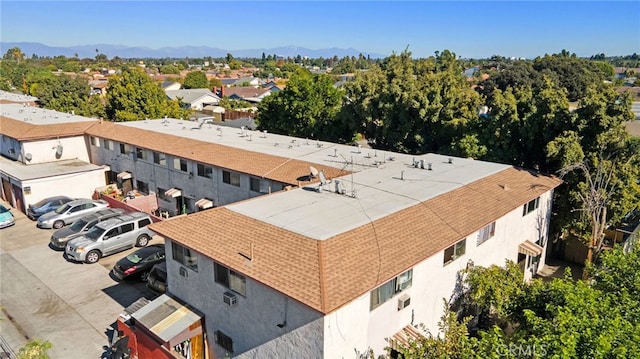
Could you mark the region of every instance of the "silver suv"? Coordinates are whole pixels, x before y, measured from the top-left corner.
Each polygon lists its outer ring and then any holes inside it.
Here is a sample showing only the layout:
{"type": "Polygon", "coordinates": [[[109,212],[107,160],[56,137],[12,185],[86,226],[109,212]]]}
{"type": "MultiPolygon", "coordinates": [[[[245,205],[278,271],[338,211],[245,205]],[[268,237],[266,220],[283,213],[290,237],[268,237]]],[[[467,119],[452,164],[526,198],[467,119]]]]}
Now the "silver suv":
{"type": "Polygon", "coordinates": [[[155,234],[155,233],[146,227],[152,223],[151,217],[146,213],[142,212],[136,212],[118,216],[99,223],[94,226],[83,235],[69,241],[65,249],[65,255],[69,259],[81,262],[92,263],[98,262],[101,257],[105,256],[131,248],[135,246],[144,247],[155,234]]]}
{"type": "Polygon", "coordinates": [[[65,204],[53,211],[44,214],[39,217],[37,221],[37,228],[51,228],[60,229],[66,225],[71,224],[78,219],[88,214],[94,213],[99,210],[109,207],[109,203],[103,200],[81,199],[76,199],[65,204]]]}
{"type": "Polygon", "coordinates": [[[60,229],[54,232],[51,237],[50,242],[53,249],[64,250],[68,241],[83,234],[96,224],[103,221],[125,213],[124,209],[116,208],[108,208],[106,209],[100,210],[92,214],[86,215],[74,222],[71,226],[60,229]]]}

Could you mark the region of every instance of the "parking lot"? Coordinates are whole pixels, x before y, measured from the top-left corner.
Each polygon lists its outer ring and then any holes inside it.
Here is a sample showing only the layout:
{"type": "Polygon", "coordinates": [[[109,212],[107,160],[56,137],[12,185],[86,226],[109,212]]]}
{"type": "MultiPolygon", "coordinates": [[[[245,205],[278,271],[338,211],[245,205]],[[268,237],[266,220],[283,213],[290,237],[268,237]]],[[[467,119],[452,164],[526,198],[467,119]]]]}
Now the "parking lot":
{"type": "MultiPolygon", "coordinates": [[[[48,352],[51,358],[104,358],[112,331],[112,325],[125,308],[141,297],[152,299],[157,296],[148,290],[143,282],[117,282],[108,274],[115,262],[135,249],[119,253],[103,258],[95,265],[70,262],[65,259],[62,251],[55,251],[49,247],[49,239],[54,230],[38,229],[33,221],[17,210],[12,209],[16,219],[16,225],[0,230],[0,306],[2,310],[0,316],[0,334],[15,351],[32,339],[48,340],[53,346],[48,352]]],[[[150,243],[161,243],[160,239],[154,238],[150,243]]]]}

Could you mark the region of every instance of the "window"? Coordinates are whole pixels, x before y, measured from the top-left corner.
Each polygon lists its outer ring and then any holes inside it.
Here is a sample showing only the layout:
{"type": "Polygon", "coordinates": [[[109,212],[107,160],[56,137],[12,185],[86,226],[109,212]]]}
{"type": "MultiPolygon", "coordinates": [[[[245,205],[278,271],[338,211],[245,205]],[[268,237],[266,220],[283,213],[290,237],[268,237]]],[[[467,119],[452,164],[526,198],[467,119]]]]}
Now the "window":
{"type": "Polygon", "coordinates": [[[166,157],[164,153],[153,152],[153,162],[160,165],[166,166],[166,157]]]}
{"type": "Polygon", "coordinates": [[[176,261],[189,268],[197,272],[197,257],[195,252],[175,242],[172,242],[172,258],[176,261]]]}
{"type": "Polygon", "coordinates": [[[260,192],[260,179],[252,177],[250,179],[250,190],[254,192],[260,192]]]}
{"type": "Polygon", "coordinates": [[[496,222],[492,222],[492,223],[486,226],[480,230],[478,236],[477,245],[479,245],[483,243],[494,236],[495,234],[495,226],[496,222]]]}
{"type": "Polygon", "coordinates": [[[120,143],[119,146],[119,150],[121,154],[123,154],[128,155],[130,151],[130,147],[129,145],[124,143],[120,143]]]}
{"type": "Polygon", "coordinates": [[[175,157],[173,162],[174,164],[174,169],[181,170],[179,171],[187,172],[187,161],[184,159],[176,158],[175,157]]]}
{"type": "Polygon", "coordinates": [[[113,142],[111,141],[112,140],[104,139],[104,148],[108,150],[113,150],[113,142]]]}
{"type": "Polygon", "coordinates": [[[148,159],[146,157],[146,151],[142,148],[136,147],[136,158],[144,160],[148,159]]]}
{"type": "Polygon", "coordinates": [[[105,240],[110,238],[113,237],[117,236],[119,233],[119,228],[117,227],[115,228],[114,228],[105,233],[104,237],[102,238],[105,240]]]}
{"type": "Polygon", "coordinates": [[[392,298],[394,295],[411,287],[412,281],[412,269],[407,271],[396,277],[370,292],[370,309],[372,310],[376,308],[380,305],[392,298]]]}
{"type": "Polygon", "coordinates": [[[151,224],[151,220],[149,218],[145,218],[138,221],[138,228],[143,228],[150,224],[151,224]]]}
{"type": "Polygon", "coordinates": [[[233,342],[231,338],[219,330],[214,332],[216,344],[220,345],[223,348],[230,353],[234,352],[233,351],[233,342]]]}
{"type": "Polygon", "coordinates": [[[90,136],[90,144],[93,146],[99,147],[99,143],[98,139],[94,136],[90,136]]]}
{"type": "Polygon", "coordinates": [[[137,190],[140,192],[145,193],[149,193],[148,183],[138,180],[136,182],[137,190]]]}
{"type": "Polygon", "coordinates": [[[443,260],[444,265],[445,265],[453,261],[459,257],[465,254],[466,246],[466,238],[462,240],[451,246],[444,251],[444,262],[443,260]]]}
{"type": "Polygon", "coordinates": [[[237,173],[235,173],[227,171],[223,171],[223,182],[238,187],[240,187],[240,175],[237,173]]]}
{"type": "Polygon", "coordinates": [[[539,207],[539,203],[540,197],[538,197],[533,200],[529,201],[528,203],[523,206],[523,216],[524,216],[530,213],[535,210],[539,207]]]}
{"type": "Polygon", "coordinates": [[[121,233],[125,233],[130,232],[134,230],[134,223],[128,223],[121,226],[120,225],[121,231],[121,233]]]}
{"type": "Polygon", "coordinates": [[[204,164],[197,164],[197,175],[201,177],[212,178],[213,178],[213,171],[212,167],[203,165],[204,164]]]}
{"type": "Polygon", "coordinates": [[[215,281],[225,286],[235,292],[244,296],[246,296],[246,278],[240,274],[218,263],[214,263],[214,271],[215,281]]]}

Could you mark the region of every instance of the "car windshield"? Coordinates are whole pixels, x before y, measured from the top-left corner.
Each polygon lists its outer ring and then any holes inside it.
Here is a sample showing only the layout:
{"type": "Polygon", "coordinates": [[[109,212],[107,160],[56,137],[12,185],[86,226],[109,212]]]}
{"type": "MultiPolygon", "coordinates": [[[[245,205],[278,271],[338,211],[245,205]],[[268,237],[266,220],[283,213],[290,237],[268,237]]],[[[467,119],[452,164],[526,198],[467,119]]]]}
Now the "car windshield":
{"type": "Polygon", "coordinates": [[[133,254],[129,254],[126,258],[131,262],[134,264],[136,264],[142,261],[142,257],[135,253],[131,253],[133,254]]]}
{"type": "Polygon", "coordinates": [[[72,205],[66,204],[62,206],[55,210],[55,213],[61,214],[65,212],[72,207],[70,206],[72,205]]]}
{"type": "Polygon", "coordinates": [[[0,206],[0,213],[4,213],[9,212],[9,210],[3,206],[0,206]]]}
{"type": "Polygon", "coordinates": [[[69,228],[75,232],[78,232],[82,230],[88,222],[87,221],[83,219],[80,219],[73,223],[73,225],[69,228]]]}
{"type": "Polygon", "coordinates": [[[105,231],[105,229],[99,227],[95,227],[95,226],[90,230],[89,230],[85,236],[86,237],[94,241],[96,241],[105,231]]]}

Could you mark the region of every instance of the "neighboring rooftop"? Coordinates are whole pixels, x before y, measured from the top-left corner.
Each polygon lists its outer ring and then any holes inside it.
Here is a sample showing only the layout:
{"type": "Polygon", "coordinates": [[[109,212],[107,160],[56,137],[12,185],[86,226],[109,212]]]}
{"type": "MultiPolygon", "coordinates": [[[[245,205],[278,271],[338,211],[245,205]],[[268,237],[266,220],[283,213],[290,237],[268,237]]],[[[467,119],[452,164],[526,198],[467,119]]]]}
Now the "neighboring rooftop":
{"type": "Polygon", "coordinates": [[[56,111],[43,109],[35,106],[28,106],[24,104],[8,103],[0,105],[0,127],[4,135],[23,141],[60,137],[78,136],[83,134],[89,127],[98,122],[99,120],[71,114],[60,113],[56,111]]]}
{"type": "Polygon", "coordinates": [[[35,97],[27,95],[0,90],[0,104],[11,103],[35,103],[38,99],[35,97]]]}

